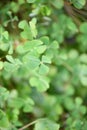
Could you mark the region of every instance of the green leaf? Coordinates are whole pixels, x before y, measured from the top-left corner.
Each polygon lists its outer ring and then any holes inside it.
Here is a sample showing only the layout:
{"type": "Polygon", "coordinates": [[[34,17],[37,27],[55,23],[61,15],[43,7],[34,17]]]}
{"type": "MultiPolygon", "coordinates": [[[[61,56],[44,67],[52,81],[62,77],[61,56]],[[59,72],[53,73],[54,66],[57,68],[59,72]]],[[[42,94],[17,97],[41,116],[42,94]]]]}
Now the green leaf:
{"type": "Polygon", "coordinates": [[[25,101],[23,111],[26,112],[31,112],[33,110],[34,102],[31,98],[26,98],[25,101]]]}
{"type": "Polygon", "coordinates": [[[11,10],[15,13],[17,13],[19,10],[19,4],[16,2],[12,1],[10,5],[11,6],[11,10]]]}
{"type": "Polygon", "coordinates": [[[33,51],[34,49],[34,51],[39,49],[37,48],[44,43],[43,42],[39,40],[31,40],[33,41],[29,41],[24,44],[23,48],[25,52],[29,51],[33,51]]]}
{"type": "Polygon", "coordinates": [[[4,66],[4,64],[1,60],[0,62],[0,70],[2,70],[4,66]]]}
{"type": "Polygon", "coordinates": [[[20,29],[24,29],[26,25],[27,26],[28,26],[28,22],[27,24],[26,20],[22,20],[24,21],[19,22],[18,26],[20,29]]]}
{"type": "Polygon", "coordinates": [[[44,77],[38,77],[40,78],[36,77],[32,77],[29,82],[30,82],[30,83],[32,87],[36,87],[38,91],[42,92],[46,91],[49,87],[49,85],[47,79],[44,77]]]}
{"type": "Polygon", "coordinates": [[[32,34],[32,35],[35,39],[37,35],[36,23],[36,19],[34,18],[29,22],[30,26],[30,27],[32,34]]]}
{"type": "Polygon", "coordinates": [[[1,110],[0,111],[0,128],[8,128],[9,126],[9,121],[6,114],[1,110]]]}
{"type": "Polygon", "coordinates": [[[51,63],[51,59],[48,57],[44,55],[42,57],[42,62],[45,63],[49,63],[50,64],[51,63]]]}
{"type": "Polygon", "coordinates": [[[44,6],[41,6],[40,11],[43,16],[49,16],[51,13],[50,7],[49,9],[46,5],[42,5],[44,6]]]}
{"type": "Polygon", "coordinates": [[[49,37],[45,36],[44,36],[40,38],[42,42],[46,45],[49,45],[49,37]]]}
{"type": "Polygon", "coordinates": [[[14,98],[9,100],[9,105],[10,107],[19,109],[20,108],[24,105],[24,100],[22,98],[18,97],[14,98]]]}
{"type": "Polygon", "coordinates": [[[69,37],[71,34],[71,36],[78,32],[77,26],[75,24],[71,19],[67,19],[67,30],[68,28],[70,35],[69,33],[69,37]]]}
{"type": "Polygon", "coordinates": [[[46,74],[49,72],[49,67],[44,64],[41,64],[39,68],[39,74],[43,74],[41,75],[46,74]]]}
{"type": "Polygon", "coordinates": [[[80,81],[83,86],[87,86],[87,65],[83,64],[84,65],[80,65],[79,68],[79,75],[80,81]]]}
{"type": "Polygon", "coordinates": [[[19,5],[26,3],[25,2],[25,0],[18,0],[19,5]]]}
{"type": "Polygon", "coordinates": [[[15,62],[12,56],[11,55],[7,55],[6,58],[9,62],[14,63],[15,62]]]}
{"type": "Polygon", "coordinates": [[[13,72],[17,70],[22,64],[20,60],[18,59],[14,59],[10,56],[7,57],[10,62],[10,63],[6,61],[5,63],[4,61],[4,67],[5,71],[12,73],[13,72]]]}
{"type": "Polygon", "coordinates": [[[26,54],[23,58],[23,61],[26,66],[30,69],[32,70],[38,67],[40,63],[40,60],[35,56],[29,54],[31,53],[26,54]]]}
{"type": "Polygon", "coordinates": [[[3,101],[7,100],[9,95],[9,91],[5,88],[0,86],[0,104],[4,102],[3,101]]]}
{"type": "Polygon", "coordinates": [[[80,9],[86,4],[86,0],[72,0],[73,4],[76,8],[80,9]]]}
{"type": "Polygon", "coordinates": [[[8,100],[9,96],[9,91],[5,88],[1,86],[0,87],[0,107],[3,108],[8,100]]]}
{"type": "Polygon", "coordinates": [[[37,0],[27,0],[28,3],[33,3],[37,0]]]}
{"type": "Polygon", "coordinates": [[[21,31],[21,36],[22,38],[32,40],[33,38],[31,30],[28,24],[25,20],[24,20],[20,22],[18,26],[20,29],[23,29],[22,33],[21,31]]]}
{"type": "Polygon", "coordinates": [[[25,44],[23,45],[19,45],[17,48],[17,52],[21,54],[28,52],[32,52],[33,55],[34,53],[35,52],[39,54],[43,53],[46,49],[46,46],[45,45],[41,45],[44,43],[40,40],[34,40],[30,41],[25,42],[25,44]]]}
{"type": "Polygon", "coordinates": [[[59,47],[59,45],[57,41],[53,41],[50,45],[49,48],[52,49],[58,49],[59,47]]]}
{"type": "Polygon", "coordinates": [[[63,7],[64,3],[64,1],[62,0],[54,0],[53,2],[52,0],[52,4],[58,9],[61,9],[63,7]]]}
{"type": "Polygon", "coordinates": [[[55,40],[52,42],[51,40],[51,44],[49,38],[46,36],[42,37],[41,38],[41,42],[42,40],[44,45],[45,43],[46,47],[46,51],[45,49],[46,55],[48,55],[49,59],[52,58],[56,51],[56,49],[57,51],[59,47],[59,43],[55,40]]]}
{"type": "Polygon", "coordinates": [[[35,123],[35,127],[34,130],[59,130],[59,124],[56,123],[48,119],[44,118],[45,119],[38,120],[36,124],[35,123]]]}
{"type": "Polygon", "coordinates": [[[79,97],[78,97],[75,99],[76,105],[80,106],[82,103],[83,102],[81,98],[79,97]]]}
{"type": "Polygon", "coordinates": [[[44,53],[46,51],[47,47],[46,45],[42,45],[37,48],[37,52],[40,54],[44,53]]]}
{"type": "Polygon", "coordinates": [[[81,63],[87,64],[87,54],[83,54],[85,53],[81,54],[80,58],[79,58],[81,63]]]}
{"type": "Polygon", "coordinates": [[[87,86],[87,76],[83,76],[80,78],[80,82],[81,82],[83,86],[87,86]]]}
{"type": "Polygon", "coordinates": [[[30,28],[25,28],[25,29],[22,33],[21,31],[21,36],[22,38],[32,40],[33,38],[30,28]]]}
{"type": "Polygon", "coordinates": [[[5,37],[8,41],[9,38],[9,35],[7,31],[4,31],[3,33],[4,39],[5,37]]]}
{"type": "Polygon", "coordinates": [[[81,32],[85,34],[87,34],[87,23],[85,21],[82,25],[81,23],[80,30],[81,32]]]}

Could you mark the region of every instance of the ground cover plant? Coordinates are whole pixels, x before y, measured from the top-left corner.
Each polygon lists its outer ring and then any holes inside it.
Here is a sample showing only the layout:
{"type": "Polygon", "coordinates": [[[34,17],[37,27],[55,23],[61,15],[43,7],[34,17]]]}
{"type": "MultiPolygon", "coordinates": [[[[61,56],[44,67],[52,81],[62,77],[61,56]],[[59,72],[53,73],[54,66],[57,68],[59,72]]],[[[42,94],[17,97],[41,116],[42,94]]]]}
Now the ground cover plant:
{"type": "Polygon", "coordinates": [[[0,130],[87,130],[87,1],[85,0],[4,0],[0,2],[0,130]]]}

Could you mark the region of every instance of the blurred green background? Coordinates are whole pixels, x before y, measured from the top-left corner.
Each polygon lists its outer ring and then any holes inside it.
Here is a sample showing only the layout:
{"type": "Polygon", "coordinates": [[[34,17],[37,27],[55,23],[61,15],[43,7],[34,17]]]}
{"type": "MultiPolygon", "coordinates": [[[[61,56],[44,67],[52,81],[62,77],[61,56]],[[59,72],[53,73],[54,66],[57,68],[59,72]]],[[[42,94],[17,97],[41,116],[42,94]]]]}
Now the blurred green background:
{"type": "Polygon", "coordinates": [[[87,12],[87,4],[86,0],[53,0],[6,0],[8,1],[3,0],[0,4],[0,130],[57,130],[87,130],[87,12]],[[30,124],[26,128],[20,129],[27,124],[30,124]]]}

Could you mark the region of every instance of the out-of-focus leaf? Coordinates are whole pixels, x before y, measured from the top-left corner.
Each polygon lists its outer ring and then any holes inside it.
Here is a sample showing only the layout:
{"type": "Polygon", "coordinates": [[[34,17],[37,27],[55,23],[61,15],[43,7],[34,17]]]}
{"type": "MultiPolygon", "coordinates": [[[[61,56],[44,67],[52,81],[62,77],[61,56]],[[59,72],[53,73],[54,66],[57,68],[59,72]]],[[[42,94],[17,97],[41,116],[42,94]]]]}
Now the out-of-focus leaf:
{"type": "Polygon", "coordinates": [[[34,130],[59,130],[59,124],[55,123],[52,121],[48,119],[40,119],[42,120],[38,120],[36,124],[35,123],[35,127],[34,130]]]}

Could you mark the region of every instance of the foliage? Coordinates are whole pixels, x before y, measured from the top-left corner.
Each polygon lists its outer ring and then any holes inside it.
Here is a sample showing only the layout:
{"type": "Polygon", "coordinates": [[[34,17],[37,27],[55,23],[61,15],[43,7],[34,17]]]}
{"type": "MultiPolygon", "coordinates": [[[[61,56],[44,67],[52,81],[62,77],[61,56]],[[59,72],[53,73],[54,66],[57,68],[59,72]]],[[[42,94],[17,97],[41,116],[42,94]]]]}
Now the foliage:
{"type": "Polygon", "coordinates": [[[87,13],[86,15],[87,7],[87,1],[85,0],[47,0],[16,0],[10,1],[6,1],[0,2],[0,59],[0,130],[57,130],[86,130],[87,128],[87,71],[87,20],[87,13]]]}

